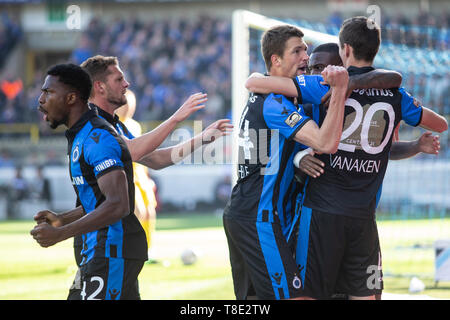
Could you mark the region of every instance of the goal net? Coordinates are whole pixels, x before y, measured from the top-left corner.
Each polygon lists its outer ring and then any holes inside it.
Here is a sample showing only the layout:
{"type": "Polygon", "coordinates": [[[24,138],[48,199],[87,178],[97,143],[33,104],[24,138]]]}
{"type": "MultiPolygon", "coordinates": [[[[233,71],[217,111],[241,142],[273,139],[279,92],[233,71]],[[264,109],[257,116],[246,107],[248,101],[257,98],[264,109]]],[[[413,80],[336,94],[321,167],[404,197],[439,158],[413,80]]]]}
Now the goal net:
{"type": "MultiPolygon", "coordinates": [[[[427,286],[434,285],[435,281],[450,281],[450,244],[443,240],[450,239],[450,153],[448,149],[449,131],[440,135],[441,151],[440,156],[421,155],[406,160],[390,161],[384,182],[382,195],[377,212],[377,216],[383,259],[383,270],[385,277],[393,276],[401,278],[403,282],[408,283],[407,279],[416,276],[425,281],[427,286]]],[[[332,29],[320,23],[311,23],[306,21],[282,20],[265,16],[244,10],[238,10],[233,13],[232,46],[232,117],[235,127],[238,128],[238,122],[248,97],[244,84],[248,76],[253,72],[265,73],[265,65],[261,56],[260,41],[263,32],[272,26],[284,24],[291,24],[300,27],[311,50],[320,43],[337,42],[338,28],[332,29]],[[332,34],[318,31],[330,30],[332,34]]],[[[448,117],[449,105],[447,94],[438,91],[436,81],[446,81],[448,85],[450,59],[449,51],[431,47],[412,46],[404,42],[396,43],[384,38],[375,63],[375,67],[393,69],[401,72],[403,76],[403,86],[426,106],[448,117]],[[411,66],[410,62],[413,57],[424,67],[411,66]],[[436,102],[440,103],[439,107],[433,106],[436,102]],[[442,68],[437,67],[437,63],[441,64],[442,68]]],[[[425,130],[400,125],[400,140],[417,139],[425,130]]],[[[233,186],[236,178],[237,145],[233,145],[233,186]]],[[[239,130],[235,130],[233,141],[238,141],[239,130]]],[[[386,28],[383,32],[404,32],[386,28]]]]}

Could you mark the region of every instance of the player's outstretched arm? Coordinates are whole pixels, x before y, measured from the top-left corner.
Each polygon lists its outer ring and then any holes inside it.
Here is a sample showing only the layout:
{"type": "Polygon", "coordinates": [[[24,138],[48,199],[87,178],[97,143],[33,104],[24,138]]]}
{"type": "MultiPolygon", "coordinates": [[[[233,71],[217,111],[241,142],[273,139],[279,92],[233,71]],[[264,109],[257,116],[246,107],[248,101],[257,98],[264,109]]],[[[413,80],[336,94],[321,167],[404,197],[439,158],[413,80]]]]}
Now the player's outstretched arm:
{"type": "Polygon", "coordinates": [[[261,74],[257,73],[253,73],[246,81],[245,86],[250,92],[261,93],[261,94],[276,93],[284,95],[290,97],[297,97],[298,93],[297,89],[292,79],[286,77],[274,76],[265,76],[261,74]]]}
{"type": "Polygon", "coordinates": [[[338,147],[342,132],[344,114],[347,88],[348,84],[348,73],[346,69],[342,67],[332,66],[327,66],[322,73],[325,82],[329,84],[333,88],[330,103],[327,114],[320,129],[314,121],[308,121],[296,134],[294,139],[299,142],[312,148],[316,151],[324,153],[335,153],[338,147]]]}
{"type": "Polygon", "coordinates": [[[158,149],[140,159],[138,163],[142,164],[156,170],[165,168],[181,161],[197,149],[203,145],[210,143],[223,136],[229,135],[231,133],[233,126],[228,119],[222,119],[216,121],[209,126],[201,133],[191,139],[171,147],[158,149]]]}
{"type": "Polygon", "coordinates": [[[356,89],[362,89],[375,88],[380,89],[397,88],[401,86],[402,80],[402,75],[398,72],[390,70],[378,69],[366,73],[355,75],[350,76],[349,81],[349,89],[353,90],[356,89]]]}
{"type": "Polygon", "coordinates": [[[114,223],[118,221],[123,217],[129,214],[128,184],[125,172],[121,169],[117,169],[104,174],[97,181],[101,192],[105,197],[105,201],[93,211],[88,214],[81,217],[73,222],[60,227],[54,227],[47,223],[43,223],[39,224],[30,232],[34,239],[43,247],[48,247],[74,236],[98,230],[106,226],[114,223]]]}
{"type": "Polygon", "coordinates": [[[201,93],[195,93],[188,98],[183,104],[174,114],[155,129],[151,131],[133,139],[128,139],[123,136],[134,162],[140,159],[144,156],[152,152],[161,145],[161,144],[175,128],[179,123],[187,119],[190,115],[199,110],[204,108],[207,100],[207,94],[201,93]]]}
{"type": "Polygon", "coordinates": [[[431,132],[427,130],[419,139],[412,141],[401,141],[393,142],[391,147],[389,160],[400,160],[412,157],[422,152],[423,153],[431,154],[435,155],[439,154],[440,149],[440,145],[439,136],[435,135],[433,136],[431,132]]]}
{"type": "MultiPolygon", "coordinates": [[[[353,75],[349,77],[349,82],[347,92],[347,98],[351,94],[353,90],[360,89],[367,89],[371,88],[382,89],[397,88],[401,86],[402,80],[402,75],[398,72],[390,70],[378,69],[371,71],[363,74],[353,75]]],[[[325,106],[329,106],[329,100],[331,96],[332,90],[330,90],[322,97],[321,101],[325,106]]]]}
{"type": "Polygon", "coordinates": [[[442,116],[438,114],[430,109],[425,107],[422,107],[422,117],[419,126],[425,129],[441,133],[447,130],[448,128],[448,123],[446,119],[442,116]]]}

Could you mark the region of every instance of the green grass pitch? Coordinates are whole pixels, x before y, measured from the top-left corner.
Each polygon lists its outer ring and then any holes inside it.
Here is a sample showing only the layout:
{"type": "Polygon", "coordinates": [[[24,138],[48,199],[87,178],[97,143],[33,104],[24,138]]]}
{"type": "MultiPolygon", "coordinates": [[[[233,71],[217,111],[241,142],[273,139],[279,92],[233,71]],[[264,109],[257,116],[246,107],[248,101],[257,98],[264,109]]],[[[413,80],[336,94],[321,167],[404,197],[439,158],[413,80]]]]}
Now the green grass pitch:
{"type": "MultiPolygon", "coordinates": [[[[175,299],[199,300],[234,299],[233,289],[226,240],[222,227],[221,217],[210,214],[160,214],[157,221],[157,230],[153,238],[157,264],[145,264],[139,278],[142,299],[170,300],[175,299]],[[192,248],[199,256],[197,263],[189,266],[183,266],[179,255],[186,248],[192,248]]],[[[32,221],[9,221],[0,223],[0,300],[65,300],[76,271],[71,238],[50,248],[42,248],[28,235],[34,224],[32,221]]],[[[433,220],[380,221],[378,225],[382,248],[385,292],[399,294],[407,294],[411,276],[416,275],[425,283],[426,289],[422,294],[437,298],[450,299],[450,283],[440,283],[436,288],[434,281],[434,252],[433,243],[436,237],[450,239],[450,219],[437,219],[433,220]]]]}

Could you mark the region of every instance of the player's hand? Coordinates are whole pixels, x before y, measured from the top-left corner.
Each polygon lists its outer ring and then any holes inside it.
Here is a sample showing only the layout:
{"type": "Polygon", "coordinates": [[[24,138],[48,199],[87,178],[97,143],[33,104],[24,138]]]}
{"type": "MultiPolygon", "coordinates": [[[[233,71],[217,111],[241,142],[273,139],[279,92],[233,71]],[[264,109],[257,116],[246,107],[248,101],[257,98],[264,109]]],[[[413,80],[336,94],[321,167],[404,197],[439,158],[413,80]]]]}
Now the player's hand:
{"type": "Polygon", "coordinates": [[[33,217],[37,224],[46,223],[54,227],[59,227],[63,225],[62,219],[55,213],[49,210],[44,210],[39,212],[33,217]]]}
{"type": "Polygon", "coordinates": [[[349,76],[347,70],[343,67],[339,66],[328,65],[321,73],[324,80],[323,81],[332,87],[348,90],[348,86],[349,76]]]}
{"type": "Polygon", "coordinates": [[[210,143],[223,136],[229,135],[232,132],[233,126],[230,122],[230,119],[221,119],[216,121],[207,127],[202,133],[202,144],[206,144],[210,143]]]}
{"type": "Polygon", "coordinates": [[[53,245],[61,241],[62,240],[61,235],[60,229],[54,227],[46,223],[41,223],[34,227],[30,232],[34,239],[38,242],[40,246],[44,247],[48,247],[53,245]]]}
{"type": "MultiPolygon", "coordinates": [[[[333,91],[333,89],[331,86],[330,88],[327,92],[321,99],[321,104],[327,109],[331,100],[331,95],[333,91]]],[[[355,88],[353,83],[352,85],[351,77],[350,76],[349,81],[346,96],[348,98],[356,87],[355,88]]],[[[322,84],[324,84],[323,82],[322,84]]]]}
{"type": "Polygon", "coordinates": [[[312,177],[315,178],[319,177],[324,172],[323,167],[324,167],[324,163],[310,154],[307,154],[301,159],[299,165],[299,169],[303,172],[312,177]]]}
{"type": "Polygon", "coordinates": [[[438,134],[434,136],[433,137],[432,132],[428,131],[424,133],[421,136],[418,141],[419,145],[419,150],[424,153],[431,154],[435,154],[435,155],[439,154],[440,148],[440,142],[438,134]]]}
{"type": "Polygon", "coordinates": [[[204,104],[207,100],[207,94],[205,93],[195,93],[190,96],[183,104],[173,115],[172,117],[174,118],[176,122],[181,122],[187,119],[190,115],[199,110],[204,108],[206,104],[204,104]]]}

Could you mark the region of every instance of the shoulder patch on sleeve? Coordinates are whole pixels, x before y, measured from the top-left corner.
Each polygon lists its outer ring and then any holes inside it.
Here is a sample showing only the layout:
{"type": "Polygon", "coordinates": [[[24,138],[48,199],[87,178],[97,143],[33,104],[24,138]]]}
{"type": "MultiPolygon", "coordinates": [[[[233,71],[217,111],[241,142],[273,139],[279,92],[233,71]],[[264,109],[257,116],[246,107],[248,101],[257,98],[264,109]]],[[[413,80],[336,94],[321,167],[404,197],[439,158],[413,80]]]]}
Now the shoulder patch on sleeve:
{"type": "Polygon", "coordinates": [[[289,115],[285,121],[285,123],[291,127],[294,127],[302,118],[302,117],[299,113],[294,111],[289,115]]]}

